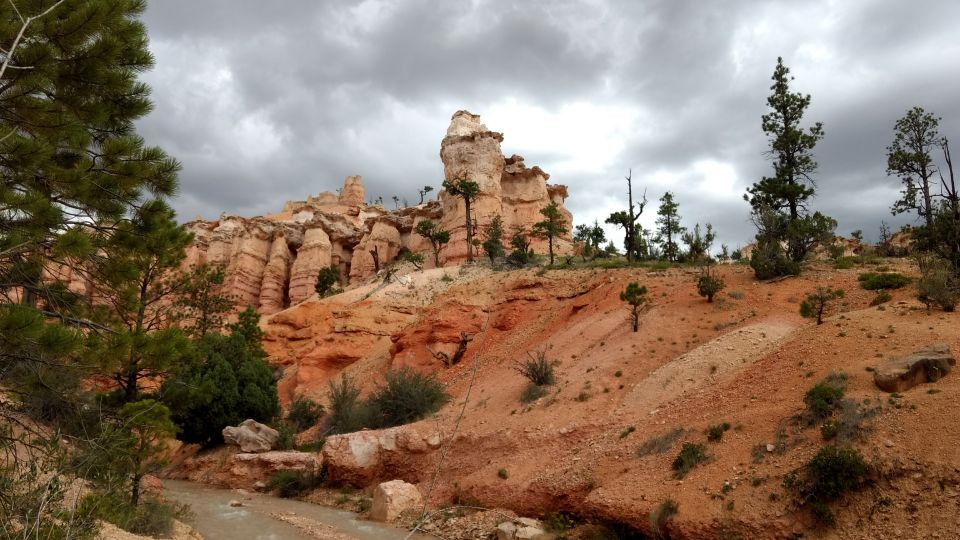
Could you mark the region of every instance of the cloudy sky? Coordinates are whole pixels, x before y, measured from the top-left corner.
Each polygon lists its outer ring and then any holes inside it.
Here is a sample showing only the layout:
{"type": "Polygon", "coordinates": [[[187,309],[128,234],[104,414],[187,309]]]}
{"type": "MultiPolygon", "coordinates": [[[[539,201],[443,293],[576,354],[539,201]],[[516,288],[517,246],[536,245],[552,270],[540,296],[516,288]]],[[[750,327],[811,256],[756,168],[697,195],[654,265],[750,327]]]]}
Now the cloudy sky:
{"type": "Polygon", "coordinates": [[[416,188],[442,182],[439,146],[453,112],[462,108],[478,114],[490,129],[504,133],[504,154],[518,153],[551,174],[551,182],[569,185],[568,205],[577,223],[600,220],[621,206],[627,169],[652,201],[641,221],[652,226],[657,198],[666,190],[674,191],[685,224],[712,222],[732,248],[753,237],[743,190],[770,170],[760,125],[777,56],[782,55],[796,78],[792,88],[814,97],[805,122],[823,121],[827,137],[816,148],[818,195],[813,206],[838,219],[841,235],[858,228],[874,238],[881,219],[897,226],[914,218],[889,215],[900,181],[885,175],[885,148],[892,139],[893,123],[915,104],[944,117],[940,132],[960,141],[960,74],[958,70],[960,3],[952,0],[818,0],[814,1],[572,0],[323,0],[151,0],[145,18],[157,67],[143,78],[152,86],[155,111],[138,124],[141,134],[182,161],[181,194],[174,203],[182,219],[214,218],[222,212],[252,215],[277,211],[284,201],[338,188],[346,175],[361,174],[370,197],[418,199],[416,188]]]}

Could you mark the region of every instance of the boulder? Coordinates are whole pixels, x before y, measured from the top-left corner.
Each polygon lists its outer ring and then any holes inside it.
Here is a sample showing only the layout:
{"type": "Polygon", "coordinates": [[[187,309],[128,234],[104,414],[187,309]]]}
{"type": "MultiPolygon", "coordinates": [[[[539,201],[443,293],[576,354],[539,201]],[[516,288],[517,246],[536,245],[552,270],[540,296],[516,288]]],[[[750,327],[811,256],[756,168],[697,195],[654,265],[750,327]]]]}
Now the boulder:
{"type": "Polygon", "coordinates": [[[358,486],[368,486],[378,478],[403,476],[409,474],[415,476],[421,469],[418,465],[418,457],[425,457],[440,447],[440,437],[434,432],[421,432],[409,425],[379,430],[367,430],[328,437],[322,449],[322,456],[326,467],[328,480],[335,483],[347,483],[358,486]]]}
{"type": "Polygon", "coordinates": [[[947,374],[956,363],[955,359],[947,344],[935,344],[920,349],[905,357],[891,360],[877,367],[873,374],[876,386],[882,390],[889,392],[897,392],[904,391],[917,385],[929,382],[935,382],[947,374]]]}
{"type": "Polygon", "coordinates": [[[423,502],[420,492],[415,485],[399,480],[393,480],[379,484],[375,489],[370,514],[370,519],[383,522],[390,522],[396,519],[405,510],[418,509],[422,506],[423,502]]]}
{"type": "Polygon", "coordinates": [[[496,536],[497,540],[545,540],[554,538],[554,536],[546,532],[540,522],[536,520],[528,518],[517,518],[516,520],[504,522],[499,524],[496,529],[496,536]]]}
{"type": "Polygon", "coordinates": [[[252,452],[257,453],[271,451],[279,436],[279,432],[270,427],[248,418],[236,427],[231,426],[225,427],[222,432],[225,443],[239,446],[243,452],[252,452]]]}

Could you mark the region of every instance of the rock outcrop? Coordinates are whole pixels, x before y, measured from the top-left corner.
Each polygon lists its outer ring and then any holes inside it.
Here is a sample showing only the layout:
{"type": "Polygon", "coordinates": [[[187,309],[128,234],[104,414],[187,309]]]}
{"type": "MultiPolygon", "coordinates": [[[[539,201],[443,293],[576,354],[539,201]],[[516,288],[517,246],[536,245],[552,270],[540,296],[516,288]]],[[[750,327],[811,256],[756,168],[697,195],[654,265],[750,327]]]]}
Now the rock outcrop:
{"type": "Polygon", "coordinates": [[[889,392],[902,392],[920,384],[937,381],[951,371],[956,361],[947,344],[935,344],[920,349],[905,357],[891,360],[876,368],[874,372],[874,381],[879,389],[889,392]]]}
{"type": "Polygon", "coordinates": [[[209,450],[199,450],[195,448],[186,448],[182,450],[186,455],[177,456],[175,466],[168,468],[165,472],[166,477],[205,483],[221,487],[249,489],[256,489],[264,484],[277,472],[282,470],[319,471],[322,463],[319,453],[292,451],[271,451],[259,453],[237,452],[236,447],[225,446],[209,450]]]}
{"type": "Polygon", "coordinates": [[[405,511],[419,509],[424,502],[418,489],[415,485],[399,480],[393,480],[379,484],[375,489],[369,518],[375,521],[388,522],[394,521],[405,511]]]}
{"type": "MultiPolygon", "coordinates": [[[[428,268],[434,266],[428,242],[413,232],[418,221],[430,219],[451,232],[451,241],[441,250],[441,265],[459,264],[467,257],[465,202],[440,189],[437,200],[391,211],[365,202],[366,192],[360,176],[348,176],[338,194],[326,191],[302,201],[286,201],[280,213],[248,218],[225,214],[212,221],[198,219],[185,225],[196,237],[188,252],[186,265],[209,263],[225,267],[224,292],[234,297],[239,309],[251,304],[262,314],[272,314],[313,297],[317,275],[326,265],[338,268],[344,281],[360,283],[408,251],[424,253],[428,268]]],[[[501,215],[507,235],[519,230],[529,232],[533,224],[542,219],[540,210],[555,201],[560,206],[569,232],[554,245],[558,253],[570,252],[571,214],[562,206],[567,195],[566,186],[546,184],[550,176],[538,167],[527,168],[521,156],[505,158],[501,150],[502,134],[488,130],[478,116],[465,111],[456,112],[441,144],[440,154],[446,180],[469,179],[478,183],[481,191],[471,208],[475,238],[481,238],[493,215],[501,215]]],[[[545,241],[534,240],[534,250],[545,251],[545,241]]],[[[71,286],[83,290],[82,282],[71,286]]]]}
{"type": "Polygon", "coordinates": [[[225,443],[232,445],[239,446],[243,452],[267,452],[271,450],[279,437],[278,431],[256,421],[251,419],[246,419],[238,426],[231,426],[225,427],[222,431],[222,435],[225,443]]]}
{"type": "Polygon", "coordinates": [[[433,433],[422,433],[409,425],[389,429],[363,431],[328,437],[322,450],[322,457],[327,469],[327,478],[334,483],[365,486],[387,474],[397,466],[399,462],[404,462],[418,455],[422,455],[439,449],[441,442],[439,434],[433,433]]]}

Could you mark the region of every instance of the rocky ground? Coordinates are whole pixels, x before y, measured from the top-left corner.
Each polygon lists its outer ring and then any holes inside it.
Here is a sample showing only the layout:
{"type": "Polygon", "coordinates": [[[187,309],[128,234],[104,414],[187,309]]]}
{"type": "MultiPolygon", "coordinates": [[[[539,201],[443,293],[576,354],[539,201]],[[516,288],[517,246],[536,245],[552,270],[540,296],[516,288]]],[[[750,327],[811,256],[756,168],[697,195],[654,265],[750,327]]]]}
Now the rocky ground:
{"type": "MultiPolygon", "coordinates": [[[[793,538],[951,538],[960,527],[960,428],[955,421],[960,383],[956,373],[892,396],[874,386],[873,368],[931,343],[946,343],[954,353],[960,351],[959,314],[925,310],[911,286],[894,291],[891,302],[870,307],[875,294],[858,287],[857,273],[875,268],[835,270],[824,264],[809,269],[800,277],[769,283],[754,282],[750,267],[728,265],[719,270],[728,287],[711,305],[696,294],[693,270],[597,269],[497,272],[449,268],[414,273],[385,287],[373,283],[322,301],[308,301],[265,320],[271,359],[285,368],[283,392],[324,398],[327,382],[345,372],[371,389],[388,367],[410,366],[435,372],[455,398],[434,417],[389,433],[352,436],[339,443],[331,438],[323,455],[332,471],[348,474],[353,482],[365,485],[398,478],[413,482],[438,506],[458,501],[537,517],[563,511],[594,522],[617,522],[647,531],[651,513],[667,498],[679,505],[669,530],[680,538],[793,538]],[[818,381],[838,371],[847,374],[847,395],[869,410],[864,437],[854,443],[876,470],[871,485],[836,504],[837,526],[816,528],[805,508],[798,508],[782,482],[824,445],[819,430],[796,420],[804,408],[803,394],[818,381]],[[514,370],[516,362],[539,350],[557,365],[558,381],[545,397],[525,406],[519,398],[527,382],[514,370]],[[798,316],[799,302],[819,284],[847,291],[837,310],[819,326],[798,316]],[[648,286],[653,303],[634,334],[619,294],[630,280],[648,286]],[[670,468],[683,442],[705,442],[709,460],[678,481],[670,468]],[[453,351],[463,331],[473,337],[462,363],[446,368],[431,351],[453,351]],[[637,454],[643,442],[673,432],[679,433],[662,453],[637,454]],[[722,422],[731,425],[720,441],[706,443],[705,428],[722,422]],[[352,453],[359,447],[368,459],[359,465],[352,453]]],[[[910,274],[915,271],[902,259],[883,263],[910,274]]]]}

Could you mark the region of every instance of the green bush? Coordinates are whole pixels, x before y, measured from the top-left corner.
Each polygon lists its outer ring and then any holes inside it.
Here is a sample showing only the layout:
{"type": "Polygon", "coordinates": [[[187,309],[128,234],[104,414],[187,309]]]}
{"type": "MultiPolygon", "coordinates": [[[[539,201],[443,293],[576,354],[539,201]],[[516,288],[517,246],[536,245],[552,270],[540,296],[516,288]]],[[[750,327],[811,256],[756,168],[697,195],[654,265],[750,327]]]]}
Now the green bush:
{"type": "Polygon", "coordinates": [[[241,315],[241,322],[233,326],[231,335],[207,334],[198,343],[198,360],[162,386],[163,401],[171,409],[173,421],[180,427],[179,440],[190,443],[217,443],[222,441],[222,428],[231,425],[236,425],[248,418],[268,423],[279,414],[279,404],[274,373],[264,360],[266,356],[261,347],[259,330],[256,326],[259,316],[251,310],[241,315]]]}
{"type": "Polygon", "coordinates": [[[528,353],[529,359],[523,361],[515,366],[515,369],[532,383],[539,386],[551,385],[555,383],[555,376],[553,364],[547,360],[545,355],[545,351],[538,351],[535,356],[528,353]]]}
{"type": "Polygon", "coordinates": [[[775,278],[788,275],[800,275],[800,265],[790,259],[779,250],[764,250],[758,248],[753,250],[750,261],[750,265],[754,270],[756,279],[763,280],[775,278]]]}
{"type": "Polygon", "coordinates": [[[938,305],[946,312],[954,312],[960,293],[960,284],[945,261],[936,256],[928,255],[918,255],[917,260],[922,275],[918,283],[918,298],[925,303],[928,309],[934,304],[938,305]]]}
{"type": "Polygon", "coordinates": [[[377,389],[368,401],[375,427],[390,427],[415,422],[438,410],[449,400],[449,396],[433,375],[424,375],[410,367],[403,367],[397,370],[390,370],[385,375],[385,384],[377,389]]]}
{"type": "Polygon", "coordinates": [[[92,515],[134,534],[164,537],[169,537],[173,531],[174,520],[188,518],[190,514],[189,507],[184,505],[172,504],[154,500],[144,500],[135,506],[130,503],[128,494],[124,492],[110,491],[112,492],[94,492],[84,497],[81,501],[77,512],[82,515],[92,515]]]}
{"type": "Polygon", "coordinates": [[[862,288],[868,290],[875,290],[898,289],[903,287],[910,283],[910,278],[899,273],[890,272],[886,273],[866,272],[858,275],[858,280],[862,288]]]}
{"type": "Polygon", "coordinates": [[[856,259],[852,257],[847,257],[843,256],[835,259],[834,266],[835,269],[849,269],[855,267],[856,259]]]}
{"type": "Polygon", "coordinates": [[[844,387],[841,379],[835,378],[830,378],[818,383],[807,391],[804,398],[809,413],[814,421],[819,421],[831,416],[836,409],[840,406],[844,393],[844,387]]]}
{"type": "Polygon", "coordinates": [[[725,288],[725,281],[721,278],[709,275],[703,275],[698,278],[697,286],[699,295],[707,298],[707,303],[712,303],[714,295],[715,295],[725,288]]]}
{"type": "Polygon", "coordinates": [[[333,266],[323,268],[319,271],[315,287],[316,292],[321,299],[332,294],[335,294],[339,291],[338,286],[340,278],[339,270],[333,266]]]}
{"type": "Polygon", "coordinates": [[[325,412],[323,405],[304,397],[299,397],[291,403],[287,416],[287,421],[299,431],[303,431],[315,425],[325,412]]]}
{"type": "Polygon", "coordinates": [[[293,450],[296,446],[296,438],[297,430],[293,425],[287,422],[281,422],[273,427],[278,431],[278,437],[273,447],[278,450],[293,450]]]}
{"type": "Polygon", "coordinates": [[[683,444],[680,452],[673,462],[672,467],[674,475],[677,479],[681,479],[695,467],[707,460],[706,447],[703,443],[688,443],[683,444]]]}
{"type": "Polygon", "coordinates": [[[856,490],[864,484],[868,477],[870,468],[858,451],[851,448],[840,449],[831,445],[821,449],[805,466],[806,479],[802,482],[798,482],[794,487],[802,499],[810,503],[811,511],[818,521],[829,524],[833,522],[833,514],[826,505],[838,499],[849,491],[856,490]]]}
{"type": "Polygon", "coordinates": [[[266,487],[268,491],[277,491],[278,497],[287,498],[299,496],[318,487],[322,484],[325,475],[323,469],[318,473],[312,470],[288,470],[279,470],[271,476],[266,483],[266,487]]]}
{"type": "Polygon", "coordinates": [[[499,478],[505,480],[509,477],[507,469],[503,468],[500,468],[497,474],[499,478]]]}
{"type": "Polygon", "coordinates": [[[876,295],[870,302],[870,306],[877,306],[892,300],[892,295],[888,292],[884,290],[880,290],[876,295]]]}
{"type": "Polygon", "coordinates": [[[364,428],[368,422],[368,412],[365,406],[359,399],[360,390],[345,373],[336,381],[330,380],[329,385],[330,413],[326,420],[326,430],[332,434],[352,433],[364,428]]]}

